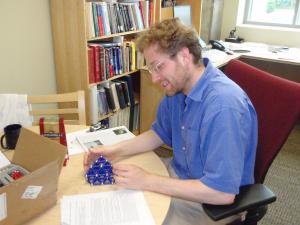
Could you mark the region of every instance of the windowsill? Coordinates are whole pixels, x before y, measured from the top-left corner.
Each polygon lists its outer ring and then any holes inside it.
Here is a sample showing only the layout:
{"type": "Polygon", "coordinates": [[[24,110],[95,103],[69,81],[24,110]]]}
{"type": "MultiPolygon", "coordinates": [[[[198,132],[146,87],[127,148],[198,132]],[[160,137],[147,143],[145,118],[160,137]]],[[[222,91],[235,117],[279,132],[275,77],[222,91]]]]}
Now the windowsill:
{"type": "Polygon", "coordinates": [[[264,30],[269,30],[280,31],[295,32],[300,33],[300,29],[294,28],[279,27],[275,26],[264,26],[260,25],[246,24],[237,24],[236,28],[252,28],[264,30]]]}

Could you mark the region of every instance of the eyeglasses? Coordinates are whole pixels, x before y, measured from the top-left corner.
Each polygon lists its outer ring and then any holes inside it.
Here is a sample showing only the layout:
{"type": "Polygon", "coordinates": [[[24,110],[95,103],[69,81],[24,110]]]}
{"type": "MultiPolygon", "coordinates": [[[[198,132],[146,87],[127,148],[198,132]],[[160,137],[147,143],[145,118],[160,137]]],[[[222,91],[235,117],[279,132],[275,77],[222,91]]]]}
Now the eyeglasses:
{"type": "Polygon", "coordinates": [[[167,60],[165,59],[173,59],[176,55],[178,53],[174,53],[176,54],[173,54],[167,57],[162,59],[162,60],[155,64],[151,64],[146,66],[145,69],[147,69],[151,75],[160,73],[163,67],[162,68],[163,63],[167,60]]]}
{"type": "Polygon", "coordinates": [[[161,61],[155,64],[153,64],[146,66],[145,70],[146,69],[147,69],[151,75],[160,73],[162,64],[163,64],[163,61],[161,61]]]}

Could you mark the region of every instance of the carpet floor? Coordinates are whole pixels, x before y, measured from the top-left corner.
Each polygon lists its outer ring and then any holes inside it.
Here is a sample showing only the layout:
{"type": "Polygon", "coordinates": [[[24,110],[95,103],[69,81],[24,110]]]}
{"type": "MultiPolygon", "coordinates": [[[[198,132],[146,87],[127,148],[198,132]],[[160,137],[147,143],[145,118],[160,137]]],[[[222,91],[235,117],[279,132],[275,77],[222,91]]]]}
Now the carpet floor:
{"type": "Polygon", "coordinates": [[[270,205],[267,213],[264,217],[259,223],[259,225],[300,225],[300,123],[298,123],[290,135],[287,141],[272,164],[268,172],[265,180],[265,184],[272,189],[277,196],[277,201],[270,205]]]}

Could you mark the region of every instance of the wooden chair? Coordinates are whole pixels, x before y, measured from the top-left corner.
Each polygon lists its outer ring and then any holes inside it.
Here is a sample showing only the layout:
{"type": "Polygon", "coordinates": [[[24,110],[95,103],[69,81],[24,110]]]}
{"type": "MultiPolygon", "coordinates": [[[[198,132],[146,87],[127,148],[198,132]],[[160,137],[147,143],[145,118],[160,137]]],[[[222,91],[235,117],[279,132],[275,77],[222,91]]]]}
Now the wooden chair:
{"type": "Polygon", "coordinates": [[[55,116],[64,118],[65,124],[75,124],[86,125],[85,104],[85,100],[84,91],[76,91],[78,92],[65,93],[61,94],[45,95],[32,96],[28,96],[27,100],[28,104],[34,105],[38,104],[43,106],[43,108],[39,108],[31,107],[30,114],[33,116],[34,120],[33,124],[36,125],[40,117],[55,116]],[[48,106],[45,109],[44,106],[48,106]],[[58,104],[56,108],[56,104],[58,104]]]}

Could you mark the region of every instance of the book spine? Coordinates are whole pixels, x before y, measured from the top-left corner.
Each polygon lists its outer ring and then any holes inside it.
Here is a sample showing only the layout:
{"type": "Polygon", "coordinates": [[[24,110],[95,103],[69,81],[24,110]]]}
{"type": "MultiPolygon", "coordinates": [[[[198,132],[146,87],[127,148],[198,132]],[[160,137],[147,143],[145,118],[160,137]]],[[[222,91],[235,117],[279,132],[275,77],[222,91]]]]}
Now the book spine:
{"type": "Polygon", "coordinates": [[[90,116],[91,120],[90,123],[93,124],[97,123],[98,119],[98,107],[99,109],[97,98],[97,86],[95,85],[91,87],[90,88],[90,108],[91,108],[90,112],[90,116]]]}
{"type": "Polygon", "coordinates": [[[94,72],[95,70],[94,82],[99,82],[100,80],[100,57],[99,59],[100,55],[100,47],[96,45],[91,45],[89,46],[93,48],[93,50],[95,59],[94,62],[94,72]]]}
{"type": "Polygon", "coordinates": [[[105,32],[104,34],[103,18],[102,12],[101,9],[101,4],[100,6],[97,2],[96,4],[97,12],[98,23],[100,36],[104,36],[105,32]]]}
{"type": "Polygon", "coordinates": [[[95,81],[95,55],[92,47],[88,46],[88,62],[89,68],[88,66],[89,72],[89,84],[94,83],[95,81]]]}
{"type": "Polygon", "coordinates": [[[119,24],[119,32],[124,32],[125,30],[124,26],[124,22],[121,14],[119,9],[119,5],[117,3],[115,6],[118,22],[119,24]]]}
{"type": "Polygon", "coordinates": [[[104,47],[100,45],[99,50],[99,58],[100,62],[99,60],[100,68],[100,75],[101,81],[102,81],[106,80],[105,67],[106,66],[105,63],[105,56],[104,47]]]}
{"type": "Polygon", "coordinates": [[[125,100],[125,98],[123,90],[121,83],[117,82],[114,82],[115,84],[116,89],[119,102],[120,108],[123,109],[127,106],[125,100]]]}
{"type": "Polygon", "coordinates": [[[100,36],[98,21],[97,11],[97,7],[95,3],[92,3],[93,19],[93,21],[95,33],[96,36],[100,36]]]}
{"type": "Polygon", "coordinates": [[[107,3],[105,2],[100,2],[102,11],[104,25],[105,35],[110,35],[111,33],[109,22],[108,9],[107,3]]]}
{"type": "Polygon", "coordinates": [[[141,15],[144,27],[146,27],[146,25],[144,13],[143,8],[142,1],[139,1],[138,4],[139,4],[139,8],[141,15]]]}
{"type": "Polygon", "coordinates": [[[153,0],[149,0],[149,26],[153,25],[154,21],[154,7],[153,0]]]}
{"type": "Polygon", "coordinates": [[[111,111],[115,112],[116,111],[116,107],[114,102],[112,90],[110,86],[105,86],[107,87],[104,87],[105,92],[108,105],[111,110],[111,111]]]}
{"type": "Polygon", "coordinates": [[[115,83],[111,82],[113,83],[110,83],[111,88],[113,96],[113,99],[116,109],[117,112],[120,108],[119,100],[118,97],[115,83]]]}

